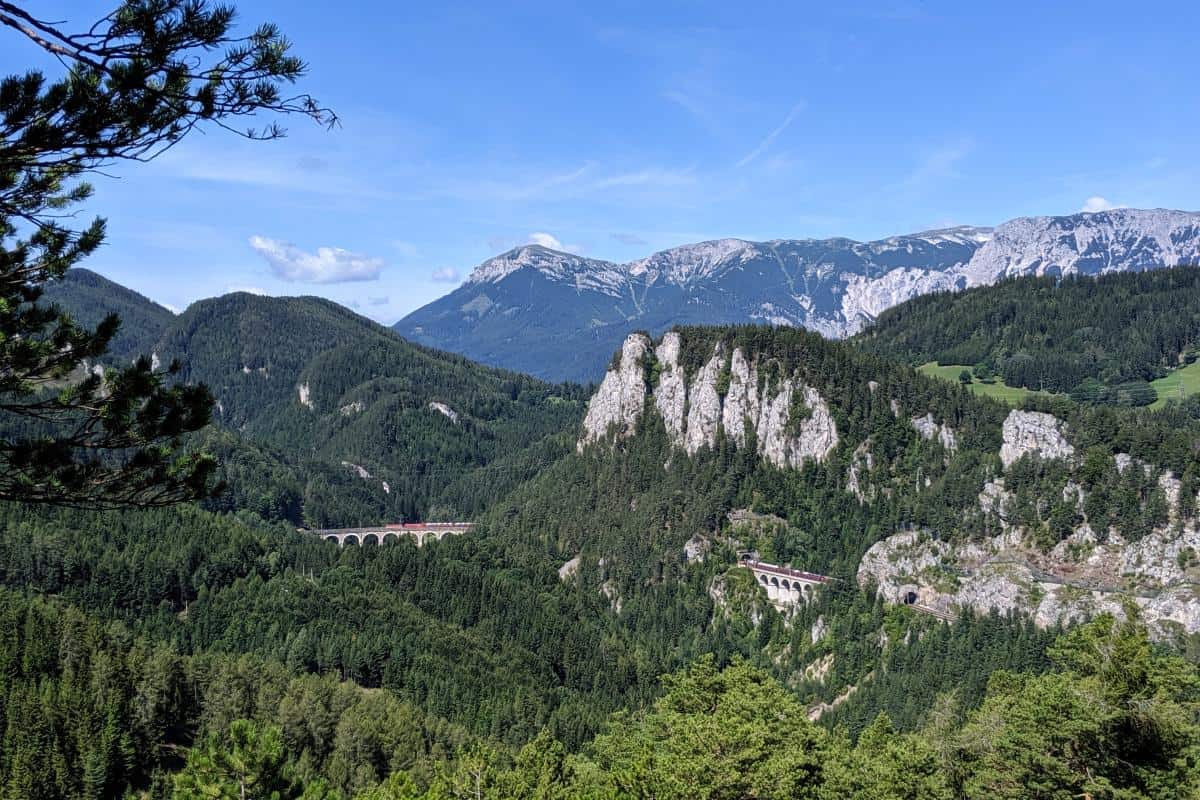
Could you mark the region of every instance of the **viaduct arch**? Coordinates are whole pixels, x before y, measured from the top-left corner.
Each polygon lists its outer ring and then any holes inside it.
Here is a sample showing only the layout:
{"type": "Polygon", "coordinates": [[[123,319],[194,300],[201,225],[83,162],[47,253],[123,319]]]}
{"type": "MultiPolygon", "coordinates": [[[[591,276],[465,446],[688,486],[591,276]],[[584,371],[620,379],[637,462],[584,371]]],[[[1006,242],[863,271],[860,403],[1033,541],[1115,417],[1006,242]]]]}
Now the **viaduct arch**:
{"type": "Polygon", "coordinates": [[[426,541],[435,540],[439,541],[447,536],[458,535],[468,532],[474,527],[474,523],[466,522],[392,523],[384,526],[329,529],[299,530],[319,537],[324,540],[337,543],[340,548],[349,545],[380,545],[397,542],[404,538],[413,540],[417,546],[422,546],[426,541]]]}
{"type": "Polygon", "coordinates": [[[789,607],[808,602],[817,587],[824,584],[831,583],[834,579],[828,576],[797,570],[787,567],[754,560],[744,560],[739,564],[753,573],[756,581],[766,592],[769,600],[778,607],[789,607]]]}

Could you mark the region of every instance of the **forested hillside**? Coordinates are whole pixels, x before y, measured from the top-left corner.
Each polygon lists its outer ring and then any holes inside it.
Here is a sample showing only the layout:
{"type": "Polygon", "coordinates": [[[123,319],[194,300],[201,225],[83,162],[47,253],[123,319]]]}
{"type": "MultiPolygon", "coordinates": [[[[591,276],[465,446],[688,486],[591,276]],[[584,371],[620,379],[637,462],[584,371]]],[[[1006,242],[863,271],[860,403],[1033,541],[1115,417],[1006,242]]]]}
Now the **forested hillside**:
{"type": "Polygon", "coordinates": [[[267,517],[315,527],[381,523],[402,518],[474,516],[507,490],[566,452],[586,396],[583,387],[546,384],[525,376],[475,365],[463,358],[412,345],[389,330],[319,297],[271,298],[242,293],[197,302],[178,316],[92,273],[72,271],[60,284],[52,284],[52,298],[82,321],[98,321],[105,313],[118,312],[123,320],[114,357],[154,356],[160,363],[180,362],[179,380],[206,384],[215,395],[214,425],[194,443],[219,455],[229,491],[209,504],[212,509],[248,508],[267,517]]]}
{"type": "Polygon", "coordinates": [[[109,348],[106,358],[127,362],[141,355],[148,355],[162,334],[172,322],[175,315],[168,309],[129,289],[83,267],[69,270],[61,281],[48,283],[43,296],[45,303],[57,305],[70,313],[76,322],[93,328],[110,313],[120,316],[121,325],[109,348]]]}
{"type": "Polygon", "coordinates": [[[918,297],[885,311],[873,325],[853,340],[861,348],[915,365],[931,361],[966,366],[983,378],[998,377],[1010,386],[1070,394],[1079,401],[1143,405],[1156,399],[1147,383],[1195,360],[1200,343],[1200,268],[1178,267],[1147,272],[1110,274],[1097,277],[1025,277],[957,293],[939,293],[918,297]]]}
{"type": "MultiPolygon", "coordinates": [[[[1070,765],[1126,721],[1090,716],[1086,734],[1070,728],[1084,703],[1071,687],[1095,679],[1120,697],[1141,696],[1144,687],[1048,650],[1063,628],[1002,593],[954,608],[951,623],[907,606],[862,566],[871,549],[909,531],[959,549],[1020,540],[1020,557],[1049,558],[1079,544],[1077,528],[1090,523],[1111,542],[1191,541],[1200,407],[1195,401],[1155,413],[1046,401],[1021,413],[1057,420],[1037,446],[1015,452],[1010,409],[871,353],[797,329],[682,328],[657,343],[631,336],[593,398],[425,350],[324,301],[234,295],[199,304],[173,322],[154,347],[162,359],[180,355],[187,378],[208,380],[224,408],[196,443],[221,456],[230,490],[208,506],[119,513],[0,507],[0,582],[7,627],[6,730],[0,785],[19,796],[76,798],[132,789],[185,798],[217,783],[230,756],[260,759],[283,797],[444,797],[474,779],[490,797],[608,797],[649,789],[667,797],[695,794],[668,776],[699,770],[691,779],[739,798],[768,784],[787,788],[788,796],[991,797],[1023,752],[1057,752],[1056,786],[1087,792],[1106,781],[1153,798],[1194,778],[1194,720],[1164,710],[1174,729],[1153,743],[1166,761],[1131,751],[1095,767],[1093,783],[1081,783],[1070,765]],[[447,508],[476,509],[474,532],[417,548],[407,543],[339,549],[283,522],[321,507],[369,508],[373,484],[435,459],[461,466],[437,487],[447,508]],[[737,559],[747,553],[835,578],[804,605],[774,604],[737,559]],[[766,709],[796,718],[783,741],[748,748],[736,769],[721,756],[692,753],[681,730],[772,730],[766,709]],[[1002,518],[981,508],[981,489],[998,480],[1013,497],[1002,518]],[[106,691],[84,696],[81,686],[112,662],[126,665],[106,691]],[[1179,476],[1176,505],[1150,466],[1179,476]],[[30,778],[52,762],[57,778],[34,787],[30,778]],[[371,469],[371,481],[339,463],[343,460],[371,469]]],[[[1122,645],[1160,680],[1162,708],[1193,708],[1195,668],[1148,655],[1145,629],[1092,628],[1122,645]]],[[[1165,645],[1195,649],[1194,628],[1170,623],[1172,610],[1148,606],[1149,632],[1165,645]]],[[[969,580],[930,560],[910,577],[920,591],[969,580]]],[[[1079,619],[1064,594],[1062,624],[1079,619]]],[[[1196,567],[1180,555],[1180,575],[1196,567]]]]}

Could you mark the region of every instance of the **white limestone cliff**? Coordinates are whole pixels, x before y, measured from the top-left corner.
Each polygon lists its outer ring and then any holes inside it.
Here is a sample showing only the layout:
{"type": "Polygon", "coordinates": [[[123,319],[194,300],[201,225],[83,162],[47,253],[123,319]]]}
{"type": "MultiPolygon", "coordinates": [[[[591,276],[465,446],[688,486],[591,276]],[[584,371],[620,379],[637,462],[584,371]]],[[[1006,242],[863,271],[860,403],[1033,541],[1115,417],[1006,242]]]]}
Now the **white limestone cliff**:
{"type": "Polygon", "coordinates": [[[665,334],[654,353],[661,367],[658,385],[654,389],[655,404],[672,439],[677,440],[683,436],[685,422],[684,417],[687,393],[684,372],[678,361],[681,345],[681,339],[679,333],[672,331],[665,334]]]}
{"type": "Polygon", "coordinates": [[[687,426],[684,436],[684,448],[691,456],[704,447],[710,447],[715,444],[718,430],[722,423],[722,407],[717,385],[723,366],[724,360],[720,345],[718,343],[711,358],[697,374],[692,382],[688,396],[688,413],[687,426]]]}
{"type": "Polygon", "coordinates": [[[722,426],[728,436],[740,446],[744,446],[747,438],[747,430],[753,430],[757,428],[760,409],[758,394],[758,371],[748,363],[741,348],[734,348],[730,362],[729,385],[723,408],[722,426]]]}
{"type": "Polygon", "coordinates": [[[937,423],[930,411],[922,417],[911,417],[910,422],[922,438],[932,441],[936,440],[947,450],[954,451],[957,447],[957,441],[956,436],[952,428],[944,423],[937,423]]]}
{"type": "Polygon", "coordinates": [[[602,440],[614,427],[621,436],[632,433],[643,410],[646,394],[643,360],[650,346],[649,338],[643,334],[630,334],[624,342],[619,362],[615,369],[609,370],[596,393],[590,401],[584,422],[584,435],[577,446],[581,451],[586,443],[602,440]]]}
{"type": "Polygon", "coordinates": [[[1075,451],[1064,435],[1062,422],[1048,413],[1013,410],[1009,414],[1002,426],[1003,442],[1000,452],[1001,461],[1006,469],[1023,456],[1032,454],[1044,460],[1073,457],[1075,451]]]}
{"type": "MultiPolygon", "coordinates": [[[[747,445],[747,431],[755,431],[758,452],[765,460],[780,468],[799,467],[807,460],[824,461],[838,444],[838,434],[830,409],[820,393],[793,377],[783,377],[772,390],[759,391],[758,367],[739,347],[730,354],[718,344],[707,362],[689,378],[679,361],[681,343],[679,333],[666,334],[654,352],[658,365],[657,383],[653,388],[654,407],[662,418],[673,443],[690,454],[715,445],[721,431],[741,447],[747,445]],[[805,407],[805,418],[797,421],[791,419],[795,405],[805,407]],[[729,378],[727,387],[720,386],[724,377],[729,378]]],[[[589,404],[578,449],[605,438],[615,427],[618,437],[632,433],[645,407],[646,379],[644,361],[651,343],[643,334],[633,334],[625,341],[619,363],[609,371],[589,404]]]]}

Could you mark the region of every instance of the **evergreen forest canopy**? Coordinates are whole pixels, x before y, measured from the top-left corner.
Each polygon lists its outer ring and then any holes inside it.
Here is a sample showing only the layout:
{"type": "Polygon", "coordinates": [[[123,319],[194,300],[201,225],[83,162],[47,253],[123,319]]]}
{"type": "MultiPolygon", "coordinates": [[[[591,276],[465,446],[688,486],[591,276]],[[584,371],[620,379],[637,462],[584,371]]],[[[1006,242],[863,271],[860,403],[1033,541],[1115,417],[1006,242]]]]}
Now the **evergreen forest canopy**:
{"type": "MultiPolygon", "coordinates": [[[[84,177],[118,160],[146,160],[203,125],[230,130],[262,112],[333,120],[311,97],[284,92],[305,70],[273,25],[235,37],[233,9],[194,0],[128,0],[84,33],[72,34],[0,0],[0,25],[69,66],[57,82],[33,71],[0,82],[0,457],[0,798],[496,798],[553,797],[1170,798],[1200,793],[1200,685],[1193,637],[1153,645],[1133,609],[1062,632],[1014,615],[963,615],[951,625],[883,600],[854,580],[855,565],[869,546],[906,525],[958,542],[990,533],[975,509],[980,479],[995,473],[1003,408],[881,357],[809,333],[758,328],[685,328],[683,362],[690,371],[719,343],[743,348],[822,392],[843,438],[826,461],[779,470],[726,438],[688,458],[650,413],[627,439],[575,450],[586,390],[542,383],[416,346],[326,300],[231,295],[197,303],[178,317],[93,275],[67,272],[103,242],[103,220],[73,232],[58,213],[91,196],[84,177]],[[417,548],[411,542],[341,550],[295,527],[444,514],[474,516],[476,532],[417,548]],[[808,604],[783,614],[735,561],[741,548],[837,577],[808,604]],[[956,449],[919,435],[908,419],[924,412],[956,428],[956,449]],[[846,490],[845,475],[858,458],[869,464],[856,495],[846,490]],[[732,511],[750,512],[750,527],[735,525],[732,511]],[[212,491],[219,458],[226,491],[212,491]]],[[[1087,516],[1116,525],[1132,541],[1165,520],[1160,486],[1114,467],[1118,451],[1178,471],[1184,497],[1196,497],[1200,401],[1149,414],[1037,399],[1069,424],[1089,468],[1080,477],[1026,460],[1008,474],[1021,501],[1013,516],[1049,550],[1072,523],[1062,489],[1076,477],[1095,500],[1087,516]]],[[[270,140],[283,132],[271,122],[241,134],[270,140]]]]}
{"type": "MultiPolygon", "coordinates": [[[[177,316],[96,274],[74,269],[47,296],[72,318],[86,321],[117,312],[123,320],[122,335],[160,362],[177,361],[179,380],[207,386],[217,399],[213,423],[192,440],[191,447],[215,455],[227,489],[205,502],[213,510],[251,509],[265,518],[310,527],[331,527],[430,518],[464,518],[476,515],[513,486],[567,451],[587,393],[583,387],[546,384],[525,376],[475,365],[463,358],[410,344],[388,329],[328,301],[316,297],[275,298],[239,293],[197,302],[177,316]]],[[[127,362],[135,354],[113,350],[105,358],[127,362]]]]}
{"type": "MultiPolygon", "coordinates": [[[[1091,745],[1069,737],[1081,699],[1057,695],[1074,675],[1045,690],[1055,701],[1008,740],[980,738],[1019,695],[1043,691],[1031,676],[1057,674],[1048,648],[1060,632],[1038,629],[1022,618],[964,616],[952,625],[885,603],[855,586],[854,569],[867,546],[907,524],[923,525],[951,538],[981,535],[970,515],[982,477],[993,467],[1006,408],[897,364],[802,330],[685,328],[682,360],[691,370],[720,341],[796,369],[827,398],[844,439],[827,463],[780,471],[726,440],[687,459],[674,449],[658,417],[644,416],[634,437],[575,453],[580,403],[567,430],[552,435],[562,450],[513,487],[483,469],[468,480],[483,498],[477,533],[417,549],[409,543],[338,550],[246,502],[266,479],[258,466],[300,446],[283,440],[274,451],[219,423],[205,433],[248,466],[227,472],[232,487],[219,514],[192,506],[140,512],[40,511],[12,504],[0,508],[0,576],[22,621],[8,628],[68,653],[108,635],[140,655],[123,657],[130,683],[95,698],[65,684],[57,707],[33,698],[33,685],[84,680],[84,667],[39,656],[44,674],[21,673],[22,702],[6,706],[9,738],[0,751],[25,755],[0,764],[0,781],[19,796],[51,762],[58,778],[37,788],[46,798],[96,796],[95,785],[190,798],[230,782],[229,765],[253,759],[279,796],[455,797],[475,780],[493,797],[620,797],[651,787],[662,796],[739,797],[770,785],[815,796],[901,797],[882,788],[906,775],[934,797],[985,796],[1002,788],[1016,797],[1042,775],[1002,786],[1006,766],[1032,751],[1062,753],[1052,786],[1082,792],[1070,760],[1127,722],[1096,720],[1091,745]],[[743,754],[734,770],[719,754],[688,751],[703,735],[662,738],[667,730],[721,730],[730,723],[671,693],[679,686],[728,700],[738,719],[785,701],[798,722],[743,754]],[[738,546],[843,579],[812,603],[786,616],[766,601],[746,571],[732,567],[738,546]],[[954,425],[962,441],[954,454],[916,434],[907,416],[927,411],[954,425]],[[877,463],[862,484],[877,490],[863,503],[843,486],[862,436],[877,463]],[[727,513],[744,507],[773,522],[735,531],[727,513]],[[172,699],[148,731],[145,727],[147,695],[172,699]],[[684,557],[685,544],[696,535],[712,543],[703,562],[684,557]],[[133,666],[149,650],[164,675],[145,675],[133,666]],[[70,622],[41,635],[35,627],[56,614],[70,622]],[[686,763],[692,783],[670,784],[686,763]],[[559,569],[577,556],[577,572],[565,578],[559,569]],[[931,482],[921,489],[910,478],[918,468],[931,482]],[[1002,686],[997,669],[1021,676],[1002,686]]],[[[1155,413],[1079,406],[1060,399],[1049,408],[1067,419],[1081,446],[1104,453],[1089,488],[1115,482],[1106,502],[1132,536],[1156,487],[1126,487],[1111,465],[1112,452],[1129,452],[1186,471],[1198,433],[1194,402],[1155,413]]],[[[326,314],[324,303],[277,304],[236,294],[200,305],[190,329],[200,352],[234,382],[260,365],[281,370],[285,359],[242,365],[240,348],[210,349],[206,309],[234,308],[252,332],[265,314],[326,314]]],[[[1139,775],[1094,773],[1095,779],[1157,798],[1181,775],[1192,781],[1194,699],[1182,688],[1164,706],[1183,723],[1170,766],[1134,759],[1139,775]]],[[[1033,498],[1061,496],[1064,474],[1030,465],[1018,484],[1033,498]]],[[[402,349],[417,364],[458,364],[463,378],[485,385],[503,374],[419,349],[402,349]]],[[[309,414],[290,376],[280,388],[249,383],[282,413],[309,414]]],[[[327,373],[331,394],[310,393],[314,405],[337,410],[341,378],[327,373]]],[[[1030,524],[1055,529],[1036,501],[1020,508],[1030,524]]]]}
{"type": "Polygon", "coordinates": [[[1143,406],[1157,398],[1147,383],[1195,360],[1200,344],[1200,269],[1191,265],[1141,272],[1125,272],[1095,277],[1022,277],[957,293],[935,293],[918,297],[883,312],[873,326],[853,339],[859,347],[915,365],[932,361],[970,366],[979,378],[999,377],[1010,386],[1068,394],[1078,401],[1143,406]]]}

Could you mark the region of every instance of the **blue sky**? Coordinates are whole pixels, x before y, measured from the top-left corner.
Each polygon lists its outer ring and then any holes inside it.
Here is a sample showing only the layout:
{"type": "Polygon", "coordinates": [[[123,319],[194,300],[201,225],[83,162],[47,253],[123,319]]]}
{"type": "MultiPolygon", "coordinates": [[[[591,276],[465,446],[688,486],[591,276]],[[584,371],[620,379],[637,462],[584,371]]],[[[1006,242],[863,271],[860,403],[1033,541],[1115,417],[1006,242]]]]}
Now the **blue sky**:
{"type": "MultiPolygon", "coordinates": [[[[600,258],[627,260],[670,246],[726,235],[751,239],[840,236],[865,239],[953,224],[993,224],[1019,215],[1076,213],[1085,203],[1200,209],[1200,87],[1194,53],[1200,3],[942,3],[749,4],[689,2],[428,3],[343,0],[336,4],[244,0],[237,3],[246,29],[265,19],[279,23],[312,68],[302,87],[339,112],[343,126],[329,132],[295,119],[285,141],[255,145],[217,133],[195,137],[152,164],[118,168],[114,178],[98,178],[89,211],[109,216],[110,242],[85,265],[173,307],[234,289],[324,295],[387,324],[453,288],[479,261],[531,239],[600,258]]],[[[89,24],[108,3],[74,1],[38,4],[45,15],[89,24]]],[[[35,52],[5,33],[0,69],[9,74],[35,62],[35,52]]]]}

